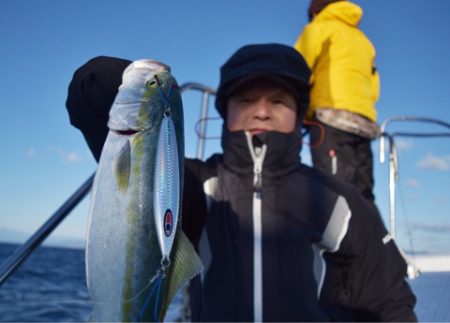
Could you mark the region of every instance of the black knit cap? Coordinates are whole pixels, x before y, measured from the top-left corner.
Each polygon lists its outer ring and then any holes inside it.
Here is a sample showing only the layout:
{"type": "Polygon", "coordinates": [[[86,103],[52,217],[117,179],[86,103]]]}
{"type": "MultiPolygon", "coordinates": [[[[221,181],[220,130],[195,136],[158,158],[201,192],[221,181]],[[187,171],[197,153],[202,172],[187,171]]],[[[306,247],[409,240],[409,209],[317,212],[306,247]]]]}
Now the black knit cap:
{"type": "Polygon", "coordinates": [[[109,112],[118,90],[118,88],[122,82],[122,74],[131,61],[118,58],[102,56],[98,56],[88,61],[76,70],[68,88],[68,96],[66,102],[66,107],[68,111],[71,124],[77,128],[82,132],[95,159],[98,161],[108,132],[107,124],[109,116],[109,112]]]}
{"type": "Polygon", "coordinates": [[[235,84],[243,79],[258,77],[268,77],[273,76],[277,79],[281,79],[291,86],[297,92],[298,104],[298,117],[301,121],[309,104],[309,87],[310,69],[301,54],[292,47],[280,44],[270,43],[272,44],[255,44],[243,46],[235,52],[221,68],[220,72],[221,76],[215,103],[218,112],[225,120],[226,116],[226,107],[228,98],[231,93],[231,90],[235,89],[235,84]]]}

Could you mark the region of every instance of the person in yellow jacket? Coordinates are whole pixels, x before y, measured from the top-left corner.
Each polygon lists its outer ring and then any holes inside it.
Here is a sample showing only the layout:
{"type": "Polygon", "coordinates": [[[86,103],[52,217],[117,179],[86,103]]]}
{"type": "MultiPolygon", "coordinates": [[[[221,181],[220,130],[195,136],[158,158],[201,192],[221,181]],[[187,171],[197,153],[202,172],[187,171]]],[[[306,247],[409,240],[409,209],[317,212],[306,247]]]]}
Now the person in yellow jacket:
{"type": "Polygon", "coordinates": [[[308,9],[310,21],[304,28],[294,47],[303,55],[311,70],[311,100],[306,119],[320,123],[320,127],[310,126],[311,153],[313,164],[316,168],[335,175],[346,182],[353,183],[366,198],[373,201],[373,159],[370,142],[379,135],[379,129],[376,122],[377,116],[375,105],[379,95],[379,76],[375,66],[375,48],[365,34],[358,28],[363,12],[359,6],[347,0],[312,0],[308,9]]]}

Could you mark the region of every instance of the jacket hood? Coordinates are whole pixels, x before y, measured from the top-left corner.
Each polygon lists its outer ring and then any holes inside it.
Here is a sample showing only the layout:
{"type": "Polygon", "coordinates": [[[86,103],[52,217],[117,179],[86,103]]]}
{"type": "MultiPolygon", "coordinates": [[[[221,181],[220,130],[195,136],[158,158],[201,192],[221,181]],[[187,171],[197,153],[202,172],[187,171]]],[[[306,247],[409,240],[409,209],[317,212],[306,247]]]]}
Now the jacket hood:
{"type": "Polygon", "coordinates": [[[314,19],[314,21],[318,21],[333,20],[337,19],[349,25],[353,26],[357,26],[362,19],[363,11],[361,7],[356,4],[346,1],[339,1],[328,5],[321,11],[318,14],[314,19]]]}
{"type": "MultiPolygon", "coordinates": [[[[258,143],[267,145],[267,151],[264,159],[263,168],[263,176],[276,176],[288,173],[299,166],[300,162],[300,153],[302,145],[302,136],[300,130],[290,133],[283,133],[275,131],[269,131],[253,137],[253,145],[257,147],[258,143]]],[[[235,172],[241,174],[253,173],[253,161],[250,153],[245,131],[236,131],[230,132],[224,125],[222,133],[222,143],[224,162],[225,166],[235,172]]]]}

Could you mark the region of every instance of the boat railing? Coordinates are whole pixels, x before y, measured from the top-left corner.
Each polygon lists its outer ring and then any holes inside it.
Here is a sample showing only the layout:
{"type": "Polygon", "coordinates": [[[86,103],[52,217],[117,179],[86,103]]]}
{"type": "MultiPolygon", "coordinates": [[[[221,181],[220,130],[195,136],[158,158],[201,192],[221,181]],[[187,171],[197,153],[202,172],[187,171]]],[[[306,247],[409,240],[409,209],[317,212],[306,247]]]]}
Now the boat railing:
{"type": "MultiPolygon", "coordinates": [[[[55,213],[51,215],[47,221],[39,228],[35,232],[29,239],[15,250],[0,266],[0,286],[6,281],[33,252],[53,231],[82,200],[88,193],[92,186],[95,174],[94,173],[67,199],[55,213]]],[[[200,126],[197,147],[197,158],[203,159],[204,143],[206,135],[206,126],[208,111],[209,97],[217,92],[212,88],[198,83],[186,83],[180,86],[182,92],[193,90],[199,91],[202,93],[200,126]]]]}
{"type": "MultiPolygon", "coordinates": [[[[395,197],[396,183],[399,179],[399,171],[398,152],[395,141],[395,137],[419,137],[423,138],[446,137],[450,137],[450,124],[441,120],[427,117],[404,115],[397,116],[392,116],[384,120],[380,125],[379,150],[380,155],[379,157],[380,163],[385,163],[385,153],[386,139],[389,143],[389,232],[392,238],[396,240],[396,201],[395,197]],[[447,129],[446,131],[434,132],[403,131],[391,132],[387,132],[387,127],[395,122],[415,122],[435,125],[443,127],[447,129]]],[[[420,271],[415,261],[412,261],[400,248],[400,251],[407,263],[407,273],[409,278],[412,279],[416,278],[420,275],[420,271]]]]}
{"type": "Polygon", "coordinates": [[[204,155],[204,150],[207,128],[208,113],[209,101],[210,96],[216,96],[216,90],[212,88],[198,83],[193,83],[192,82],[181,85],[181,92],[184,92],[188,90],[194,90],[202,92],[201,111],[199,122],[199,125],[197,147],[197,155],[196,153],[198,159],[203,159],[204,155]]]}
{"type": "Polygon", "coordinates": [[[418,137],[425,138],[446,137],[450,137],[450,123],[437,119],[426,117],[406,115],[400,115],[387,118],[380,124],[380,130],[381,134],[379,139],[379,159],[381,164],[385,162],[386,139],[389,143],[389,222],[389,229],[391,237],[395,239],[396,237],[396,218],[395,191],[396,187],[395,184],[399,179],[399,172],[398,153],[395,141],[395,137],[418,137]],[[446,128],[446,131],[432,132],[405,131],[389,132],[387,131],[387,127],[395,122],[414,122],[430,124],[440,126],[446,128]]]}

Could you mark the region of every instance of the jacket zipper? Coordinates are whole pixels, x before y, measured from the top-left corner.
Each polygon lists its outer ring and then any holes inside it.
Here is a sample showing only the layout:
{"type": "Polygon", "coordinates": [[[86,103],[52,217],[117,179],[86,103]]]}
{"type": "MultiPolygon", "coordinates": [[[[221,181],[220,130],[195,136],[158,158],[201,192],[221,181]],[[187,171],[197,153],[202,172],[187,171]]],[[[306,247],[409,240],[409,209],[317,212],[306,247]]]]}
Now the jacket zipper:
{"type": "Polygon", "coordinates": [[[261,192],[262,186],[262,173],[263,163],[268,146],[264,145],[261,147],[253,147],[251,136],[249,133],[246,133],[250,153],[254,164],[253,171],[254,175],[253,184],[253,197],[252,206],[253,226],[254,248],[253,265],[254,263],[254,285],[253,297],[254,307],[254,322],[262,322],[263,304],[262,259],[262,212],[261,208],[262,202],[261,192]]]}

